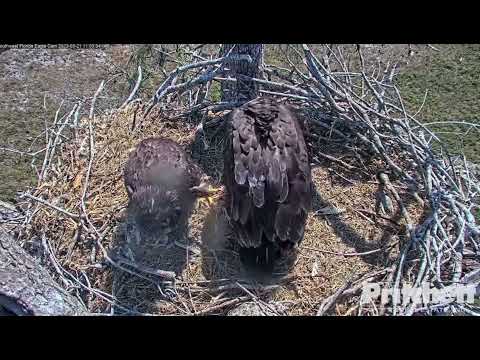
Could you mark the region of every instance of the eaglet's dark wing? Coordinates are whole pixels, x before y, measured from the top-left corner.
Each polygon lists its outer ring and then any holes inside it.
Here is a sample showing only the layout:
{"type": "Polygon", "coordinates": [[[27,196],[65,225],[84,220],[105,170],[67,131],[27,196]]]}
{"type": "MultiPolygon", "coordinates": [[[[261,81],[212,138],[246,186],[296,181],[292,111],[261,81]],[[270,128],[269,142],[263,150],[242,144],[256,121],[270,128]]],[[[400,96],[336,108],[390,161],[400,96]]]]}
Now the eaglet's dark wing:
{"type": "Polygon", "coordinates": [[[229,212],[243,246],[256,247],[260,245],[263,234],[268,240],[281,243],[284,245],[298,243],[303,237],[307,213],[311,205],[311,173],[305,141],[299,124],[294,114],[287,106],[262,100],[253,102],[232,112],[230,130],[225,157],[225,180],[227,191],[229,212]]]}

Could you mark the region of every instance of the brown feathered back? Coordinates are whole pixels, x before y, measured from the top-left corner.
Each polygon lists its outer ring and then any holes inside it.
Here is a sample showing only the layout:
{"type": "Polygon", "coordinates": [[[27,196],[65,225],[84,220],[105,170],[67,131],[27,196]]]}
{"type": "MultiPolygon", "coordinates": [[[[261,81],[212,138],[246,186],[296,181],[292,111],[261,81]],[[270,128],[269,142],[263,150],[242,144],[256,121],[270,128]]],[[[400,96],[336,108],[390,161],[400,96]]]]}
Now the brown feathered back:
{"type": "Polygon", "coordinates": [[[125,184],[130,201],[130,208],[139,219],[166,228],[171,228],[177,225],[180,220],[184,219],[195,200],[194,194],[189,190],[192,186],[198,186],[202,175],[201,170],[189,157],[179,144],[169,139],[159,137],[142,140],[130,155],[124,170],[124,176],[125,184]]]}
{"type": "Polygon", "coordinates": [[[311,171],[305,142],[301,127],[293,110],[289,106],[277,103],[271,98],[262,97],[246,104],[232,111],[226,145],[224,176],[227,199],[227,210],[231,219],[241,247],[257,248],[269,243],[282,248],[290,248],[299,243],[303,238],[307,213],[311,207],[312,191],[311,171]]]}

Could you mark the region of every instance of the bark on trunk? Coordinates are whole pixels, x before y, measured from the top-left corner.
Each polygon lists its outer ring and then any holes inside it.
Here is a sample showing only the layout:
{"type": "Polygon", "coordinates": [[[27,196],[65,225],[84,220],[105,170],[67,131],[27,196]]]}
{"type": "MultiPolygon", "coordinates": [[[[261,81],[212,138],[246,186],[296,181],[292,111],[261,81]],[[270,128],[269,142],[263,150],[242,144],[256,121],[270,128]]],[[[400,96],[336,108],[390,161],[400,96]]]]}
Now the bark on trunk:
{"type": "Polygon", "coordinates": [[[0,315],[79,315],[86,314],[86,310],[80,302],[74,297],[61,288],[41,265],[21,247],[17,243],[4,229],[0,228],[0,315]]]}
{"type": "Polygon", "coordinates": [[[264,48],[263,44],[223,44],[220,54],[224,55],[230,51],[234,47],[231,54],[242,55],[250,55],[252,62],[250,63],[246,61],[234,61],[227,66],[231,69],[231,76],[237,80],[236,82],[222,82],[222,101],[248,101],[257,97],[258,95],[258,84],[248,79],[246,79],[242,76],[257,78],[261,76],[261,69],[263,65],[263,58],[264,48]]]}

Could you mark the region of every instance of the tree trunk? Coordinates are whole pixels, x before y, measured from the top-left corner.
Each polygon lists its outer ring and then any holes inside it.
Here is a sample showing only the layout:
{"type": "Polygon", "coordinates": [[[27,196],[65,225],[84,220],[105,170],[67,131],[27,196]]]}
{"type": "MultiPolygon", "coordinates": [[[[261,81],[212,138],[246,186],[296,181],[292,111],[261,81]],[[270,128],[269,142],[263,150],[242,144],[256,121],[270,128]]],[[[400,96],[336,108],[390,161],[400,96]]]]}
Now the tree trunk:
{"type": "Polygon", "coordinates": [[[222,101],[248,101],[258,97],[258,84],[244,77],[255,78],[261,77],[261,68],[263,65],[264,44],[223,44],[221,51],[222,56],[226,54],[234,47],[231,53],[233,55],[250,55],[252,62],[250,63],[246,61],[234,61],[228,64],[231,71],[231,76],[237,80],[236,82],[222,82],[222,101]]]}
{"type": "Polygon", "coordinates": [[[39,263],[22,248],[17,243],[4,229],[0,228],[0,315],[79,315],[86,314],[86,310],[78,300],[64,290],[55,282],[46,269],[42,267],[39,263]]]}

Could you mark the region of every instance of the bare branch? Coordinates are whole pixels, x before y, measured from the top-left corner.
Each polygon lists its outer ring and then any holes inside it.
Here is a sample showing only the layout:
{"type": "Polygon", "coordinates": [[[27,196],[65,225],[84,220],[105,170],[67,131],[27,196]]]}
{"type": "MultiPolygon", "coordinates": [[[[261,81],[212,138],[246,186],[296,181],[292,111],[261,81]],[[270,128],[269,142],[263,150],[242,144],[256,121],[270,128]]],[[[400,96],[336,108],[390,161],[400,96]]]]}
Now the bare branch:
{"type": "Polygon", "coordinates": [[[135,85],[132,91],[128,97],[125,101],[120,107],[120,109],[124,108],[129,102],[131,102],[137,92],[142,80],[142,70],[141,66],[138,66],[138,77],[135,85]]]}

